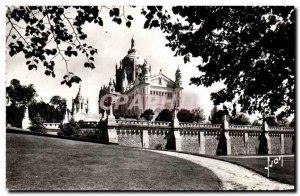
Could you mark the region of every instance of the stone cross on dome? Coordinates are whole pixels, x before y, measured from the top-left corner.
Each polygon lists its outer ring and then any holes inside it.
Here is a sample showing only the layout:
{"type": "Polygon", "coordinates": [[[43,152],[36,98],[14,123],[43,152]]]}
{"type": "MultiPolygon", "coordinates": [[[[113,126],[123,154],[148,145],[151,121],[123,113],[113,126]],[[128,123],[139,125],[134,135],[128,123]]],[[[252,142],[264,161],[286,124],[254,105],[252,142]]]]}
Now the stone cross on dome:
{"type": "Polygon", "coordinates": [[[135,44],[135,42],[133,38],[133,37],[132,35],[131,44],[131,48],[134,48],[135,44]]]}

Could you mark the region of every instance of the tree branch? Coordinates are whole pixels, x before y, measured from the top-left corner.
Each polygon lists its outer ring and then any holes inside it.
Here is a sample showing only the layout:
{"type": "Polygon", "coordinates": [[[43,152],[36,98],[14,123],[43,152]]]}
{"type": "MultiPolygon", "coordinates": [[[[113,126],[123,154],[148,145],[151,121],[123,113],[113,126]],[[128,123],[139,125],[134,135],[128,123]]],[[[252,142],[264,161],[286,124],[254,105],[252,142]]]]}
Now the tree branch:
{"type": "MultiPolygon", "coordinates": [[[[64,60],[67,72],[67,74],[69,74],[68,65],[67,66],[67,61],[61,52],[61,51],[56,41],[57,39],[55,36],[55,34],[51,28],[50,26],[50,29],[53,35],[54,39],[55,42],[58,50],[58,52],[62,58],[64,60]]],[[[51,27],[52,23],[51,25],[50,19],[48,15],[49,14],[46,14],[48,21],[48,22],[51,27]]]]}

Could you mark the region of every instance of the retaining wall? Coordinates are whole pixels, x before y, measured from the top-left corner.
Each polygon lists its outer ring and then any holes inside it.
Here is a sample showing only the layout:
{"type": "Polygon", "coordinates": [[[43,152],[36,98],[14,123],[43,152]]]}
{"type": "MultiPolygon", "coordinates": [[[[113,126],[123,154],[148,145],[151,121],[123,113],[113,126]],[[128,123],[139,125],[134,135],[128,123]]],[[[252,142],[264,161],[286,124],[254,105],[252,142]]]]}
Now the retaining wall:
{"type": "Polygon", "coordinates": [[[290,154],[294,153],[294,129],[285,127],[252,126],[232,125],[215,125],[194,123],[164,122],[133,121],[119,120],[112,118],[111,117],[108,121],[108,139],[110,143],[116,143],[122,146],[128,146],[153,149],[172,149],[178,151],[212,155],[244,155],[267,154],[290,154]]]}

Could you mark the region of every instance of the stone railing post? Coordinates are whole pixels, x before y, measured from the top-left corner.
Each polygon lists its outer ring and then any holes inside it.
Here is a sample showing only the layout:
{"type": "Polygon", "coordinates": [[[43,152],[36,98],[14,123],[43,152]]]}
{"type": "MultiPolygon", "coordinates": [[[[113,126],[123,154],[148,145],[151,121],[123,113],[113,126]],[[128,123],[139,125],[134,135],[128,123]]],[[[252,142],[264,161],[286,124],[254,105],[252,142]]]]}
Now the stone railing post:
{"type": "Polygon", "coordinates": [[[199,154],[205,154],[205,140],[206,142],[205,136],[205,132],[204,131],[200,131],[199,134],[199,143],[200,141],[199,148],[199,154]]]}
{"type": "MultiPolygon", "coordinates": [[[[116,126],[117,125],[116,120],[113,114],[114,113],[110,113],[107,119],[108,135],[109,143],[118,143],[118,136],[116,126]]],[[[111,107],[112,109],[112,104],[111,107]]]]}
{"type": "Polygon", "coordinates": [[[263,124],[262,129],[263,127],[263,133],[265,138],[267,142],[267,154],[271,154],[271,141],[269,135],[269,127],[266,121],[264,121],[263,124]]]}
{"type": "Polygon", "coordinates": [[[249,154],[249,147],[248,146],[249,136],[248,132],[245,131],[243,135],[244,137],[244,142],[245,150],[245,154],[249,154]]]}
{"type": "Polygon", "coordinates": [[[227,120],[227,116],[225,114],[223,117],[223,131],[226,141],[226,145],[227,155],[231,155],[231,141],[228,129],[229,129],[229,124],[227,120]]]}
{"type": "Polygon", "coordinates": [[[179,121],[177,117],[177,112],[175,108],[173,121],[172,123],[174,132],[175,140],[176,147],[176,151],[182,151],[182,137],[180,133],[180,126],[179,121]]]}
{"type": "Polygon", "coordinates": [[[142,134],[143,134],[142,138],[143,146],[142,144],[143,148],[150,148],[150,139],[148,130],[143,130],[142,134]]]}
{"type": "Polygon", "coordinates": [[[280,133],[280,146],[281,144],[280,148],[281,146],[280,150],[281,154],[285,154],[284,140],[284,133],[280,133]]]}

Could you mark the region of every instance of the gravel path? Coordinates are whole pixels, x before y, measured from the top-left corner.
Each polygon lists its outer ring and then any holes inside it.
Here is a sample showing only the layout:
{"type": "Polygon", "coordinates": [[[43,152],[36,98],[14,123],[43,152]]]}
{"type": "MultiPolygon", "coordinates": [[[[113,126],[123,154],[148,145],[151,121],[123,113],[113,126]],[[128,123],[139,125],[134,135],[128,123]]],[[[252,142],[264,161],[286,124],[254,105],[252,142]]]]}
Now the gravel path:
{"type": "Polygon", "coordinates": [[[223,186],[222,189],[225,190],[293,190],[295,186],[277,182],[269,179],[257,173],[251,171],[243,167],[230,163],[223,161],[197,156],[186,154],[174,152],[149,150],[155,152],[172,156],[188,160],[195,163],[207,168],[215,173],[219,178],[222,182],[223,186]]]}

